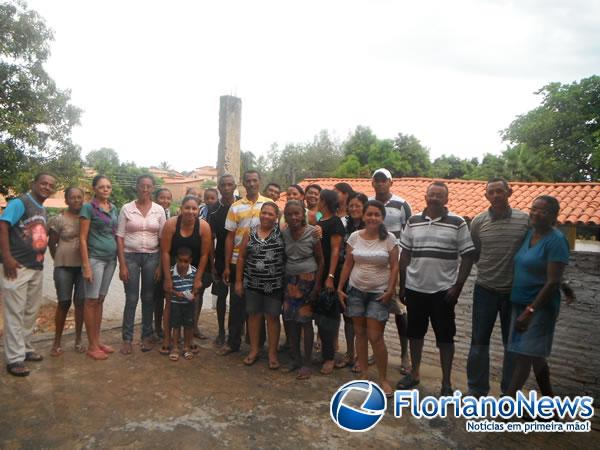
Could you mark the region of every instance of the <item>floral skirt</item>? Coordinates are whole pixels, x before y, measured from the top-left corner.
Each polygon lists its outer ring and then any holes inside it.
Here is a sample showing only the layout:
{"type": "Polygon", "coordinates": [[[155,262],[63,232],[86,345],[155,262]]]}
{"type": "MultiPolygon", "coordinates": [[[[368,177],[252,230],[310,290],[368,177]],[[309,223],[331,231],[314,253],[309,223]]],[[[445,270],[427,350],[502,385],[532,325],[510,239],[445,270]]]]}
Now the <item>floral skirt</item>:
{"type": "Polygon", "coordinates": [[[285,275],[285,289],[283,307],[283,320],[305,323],[311,321],[313,314],[313,307],[310,301],[310,295],[314,288],[316,281],[316,272],[312,272],[295,275],[285,275]]]}

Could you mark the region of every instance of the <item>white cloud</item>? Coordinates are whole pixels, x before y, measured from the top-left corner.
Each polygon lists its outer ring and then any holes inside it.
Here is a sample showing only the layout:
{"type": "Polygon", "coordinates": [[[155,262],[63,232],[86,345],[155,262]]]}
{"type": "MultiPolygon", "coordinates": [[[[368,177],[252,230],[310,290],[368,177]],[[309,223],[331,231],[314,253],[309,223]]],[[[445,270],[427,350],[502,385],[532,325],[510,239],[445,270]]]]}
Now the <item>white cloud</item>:
{"type": "Polygon", "coordinates": [[[180,169],[217,162],[219,95],[232,94],[242,97],[242,148],[261,154],[273,143],[304,142],[325,127],[342,139],[358,124],[370,126],[380,137],[392,137],[398,132],[413,133],[432,150],[432,157],[449,152],[471,157],[503,149],[498,133],[515,117],[538,104],[533,92],[549,81],[571,81],[591,75],[600,64],[598,5],[592,1],[467,1],[445,2],[342,1],[289,3],[252,1],[193,2],[126,1],[84,2],[72,0],[34,0],[29,5],[41,13],[56,33],[48,69],[60,86],[72,89],[73,103],[83,108],[82,125],[74,131],[74,139],[87,151],[102,147],[114,147],[123,158],[145,166],[167,160],[180,169]]]}

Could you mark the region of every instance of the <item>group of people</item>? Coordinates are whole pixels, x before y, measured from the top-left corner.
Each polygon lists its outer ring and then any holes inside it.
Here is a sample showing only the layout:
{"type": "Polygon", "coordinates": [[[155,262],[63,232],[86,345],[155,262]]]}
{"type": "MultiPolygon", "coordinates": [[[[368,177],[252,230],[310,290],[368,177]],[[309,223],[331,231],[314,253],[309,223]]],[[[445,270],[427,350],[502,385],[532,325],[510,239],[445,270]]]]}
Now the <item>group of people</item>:
{"type": "MultiPolygon", "coordinates": [[[[473,299],[472,336],[467,368],[469,394],[480,397],[489,394],[489,343],[499,313],[505,350],[501,387],[503,394],[513,395],[523,387],[532,367],[543,395],[553,395],[547,359],[550,353],[560,302],[561,277],[569,257],[568,242],[555,226],[560,207],[555,197],[541,196],[534,200],[529,215],[510,206],[511,186],[501,178],[490,179],[484,194],[491,206],[468,223],[447,209],[449,193],[446,183],[434,181],[425,189],[425,210],[414,215],[407,201],[392,193],[393,177],[384,167],[371,175],[375,197],[369,198],[341,181],[332,191],[313,184],[288,186],[285,206],[279,210],[280,186],[270,182],[262,195],[260,172],[249,170],[241,176],[245,195],[238,199],[233,175],[221,175],[216,189],[206,189],[203,203],[194,191],[183,197],[177,216],[171,217],[171,192],[157,187],[151,174],[137,178],[137,199],[117,209],[110,201],[112,183],[106,176],[98,175],[92,181],[93,198],[85,204],[83,190],[74,186],[65,190],[66,210],[48,220],[43,203],[54,192],[55,178],[43,172],[34,178],[31,191],[11,200],[0,218],[1,271],[7,372],[18,377],[30,374],[24,362],[44,359],[32,348],[31,337],[41,297],[43,259],[47,245],[54,260],[54,279],[57,293],[56,334],[50,355],[58,357],[63,353],[61,336],[71,303],[75,306],[75,350],[99,361],[116,351],[101,340],[102,305],[117,266],[125,293],[121,354],[131,354],[136,307],[141,298],[141,352],[151,351],[157,338],[162,340],[159,351],[174,361],[193,358],[199,350],[193,338],[205,339],[198,325],[204,291],[211,286],[216,299],[218,334],[215,340],[219,356],[239,352],[245,333],[251,349],[242,362],[252,366],[259,358],[266,341],[269,369],[279,369],[281,318],[291,362],[285,369],[302,381],[311,377],[313,348],[321,348],[323,376],[348,365],[362,378],[367,378],[369,363],[376,363],[379,383],[386,395],[392,395],[384,333],[389,314],[393,314],[401,346],[401,378],[395,386],[400,389],[415,388],[420,382],[420,366],[425,337],[430,321],[439,350],[442,373],[441,395],[453,395],[451,373],[454,354],[455,306],[474,263],[478,267],[473,299]],[[342,316],[346,343],[346,354],[337,356],[342,316]],[[84,322],[89,343],[81,342],[84,322]]],[[[574,295],[568,288],[564,292],[569,301],[574,295]]]]}

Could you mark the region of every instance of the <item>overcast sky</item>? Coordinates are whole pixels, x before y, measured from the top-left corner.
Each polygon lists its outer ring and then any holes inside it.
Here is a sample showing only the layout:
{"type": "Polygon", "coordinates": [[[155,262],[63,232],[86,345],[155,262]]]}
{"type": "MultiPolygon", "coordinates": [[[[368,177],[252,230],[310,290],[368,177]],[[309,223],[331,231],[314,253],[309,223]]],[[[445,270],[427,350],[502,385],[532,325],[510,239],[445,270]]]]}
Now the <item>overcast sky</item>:
{"type": "Polygon", "coordinates": [[[597,73],[600,66],[600,2],[596,0],[442,1],[223,1],[135,1],[29,0],[28,5],[39,12],[56,34],[47,70],[61,88],[72,89],[72,102],[84,110],[80,126],[73,131],[74,140],[86,152],[103,147],[115,148],[121,158],[147,167],[168,160],[175,169],[184,170],[217,163],[219,95],[232,94],[242,98],[242,148],[261,155],[272,145],[310,141],[323,128],[341,141],[358,125],[370,126],[380,138],[393,138],[398,132],[413,134],[430,149],[432,158],[451,153],[465,157],[481,157],[485,152],[499,153],[505,146],[497,133],[516,117],[539,104],[540,98],[533,93],[549,81],[571,82],[597,73]]]}

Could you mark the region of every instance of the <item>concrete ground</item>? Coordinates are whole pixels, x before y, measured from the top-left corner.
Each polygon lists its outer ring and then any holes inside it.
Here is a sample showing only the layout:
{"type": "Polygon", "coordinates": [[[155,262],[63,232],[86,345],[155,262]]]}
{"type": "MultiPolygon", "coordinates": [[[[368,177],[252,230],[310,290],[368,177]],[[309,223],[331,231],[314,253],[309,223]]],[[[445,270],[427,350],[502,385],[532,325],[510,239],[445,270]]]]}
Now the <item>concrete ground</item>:
{"type": "MultiPolygon", "coordinates": [[[[265,357],[251,367],[243,366],[241,354],[217,357],[211,340],[197,341],[203,347],[194,360],[172,362],[157,352],[141,353],[138,346],[131,356],[113,355],[106,361],[95,361],[72,351],[73,336],[70,332],[64,340],[65,355],[58,358],[47,357],[42,363],[30,364],[31,376],[21,379],[0,373],[0,447],[6,449],[29,448],[218,448],[222,447],[245,448],[495,448],[592,448],[598,446],[600,433],[531,433],[527,435],[512,433],[466,433],[463,419],[418,420],[407,416],[396,420],[392,414],[392,402],[388,402],[388,413],[374,429],[366,433],[349,433],[338,428],[329,416],[329,401],[337,388],[354,377],[349,369],[336,370],[331,377],[315,374],[309,381],[297,382],[292,374],[268,370],[265,357]]],[[[439,369],[424,366],[420,395],[435,394],[439,387],[439,369]]],[[[216,335],[216,317],[211,309],[202,314],[201,322],[206,334],[216,335]]],[[[118,348],[121,329],[114,328],[103,332],[105,342],[118,348]]],[[[37,348],[44,356],[49,354],[52,336],[44,335],[37,338],[37,348]]],[[[391,359],[390,379],[395,380],[399,377],[396,367],[400,361],[391,359]]],[[[464,378],[456,374],[456,388],[465,389],[464,378]]],[[[377,376],[372,366],[371,377],[377,376]]]]}

